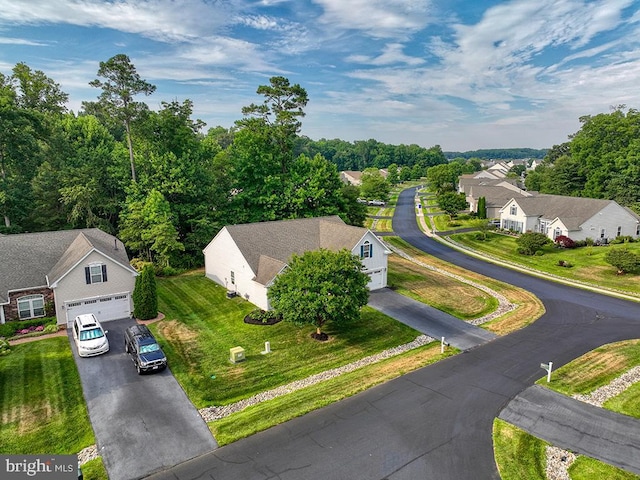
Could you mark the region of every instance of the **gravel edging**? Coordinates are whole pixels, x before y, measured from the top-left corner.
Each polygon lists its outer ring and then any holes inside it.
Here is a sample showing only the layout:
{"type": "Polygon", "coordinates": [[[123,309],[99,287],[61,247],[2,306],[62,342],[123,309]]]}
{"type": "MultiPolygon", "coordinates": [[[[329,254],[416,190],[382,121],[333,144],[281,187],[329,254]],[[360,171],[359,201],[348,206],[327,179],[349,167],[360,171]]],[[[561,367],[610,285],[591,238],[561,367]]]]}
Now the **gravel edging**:
{"type": "Polygon", "coordinates": [[[313,375],[304,379],[295,381],[268,391],[262,392],[253,396],[228,405],[206,407],[199,410],[200,414],[206,422],[209,422],[221,419],[238,412],[248,407],[294,392],[303,388],[334,378],[361,368],[395,356],[435,341],[436,340],[425,335],[419,335],[414,341],[395,347],[391,348],[348,364],[313,375]]]}

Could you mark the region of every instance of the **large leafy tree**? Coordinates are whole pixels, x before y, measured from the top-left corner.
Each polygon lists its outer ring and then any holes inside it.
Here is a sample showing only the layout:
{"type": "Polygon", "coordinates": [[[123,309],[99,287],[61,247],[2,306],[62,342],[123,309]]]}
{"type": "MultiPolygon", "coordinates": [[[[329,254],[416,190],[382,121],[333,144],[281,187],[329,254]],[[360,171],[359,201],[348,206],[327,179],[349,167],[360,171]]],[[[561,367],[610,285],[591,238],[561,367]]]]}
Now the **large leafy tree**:
{"type": "Polygon", "coordinates": [[[127,145],[129,153],[132,180],[136,182],[136,174],[131,129],[132,122],[148,109],[145,103],[135,101],[135,96],[140,94],[149,95],[155,91],[156,87],[141,78],[127,55],[123,54],[117,54],[105,62],[100,62],[99,69],[97,73],[98,77],[102,77],[105,80],[95,79],[88,84],[92,86],[103,90],[98,99],[100,107],[111,116],[121,121],[125,129],[127,145]]]}
{"type": "Polygon", "coordinates": [[[450,216],[454,216],[466,208],[468,204],[467,204],[465,196],[463,193],[458,193],[451,191],[447,191],[438,195],[437,195],[436,199],[440,208],[450,216]]]}
{"type": "Polygon", "coordinates": [[[368,276],[362,272],[362,265],[359,258],[344,250],[337,252],[322,249],[317,251],[309,251],[300,256],[293,256],[287,269],[277,277],[268,292],[268,297],[273,308],[282,315],[283,319],[299,325],[312,324],[317,328],[313,338],[326,339],[326,335],[322,331],[322,327],[328,322],[344,323],[359,319],[360,310],[368,301],[368,276]]]}
{"type": "Polygon", "coordinates": [[[361,197],[368,200],[376,200],[387,201],[389,196],[390,186],[378,168],[366,168],[361,176],[360,195],[361,197]]]}
{"type": "Polygon", "coordinates": [[[141,255],[143,259],[153,262],[165,267],[169,267],[172,256],[179,252],[184,250],[184,245],[178,241],[178,233],[173,223],[173,217],[169,203],[159,191],[153,189],[145,196],[141,196],[137,189],[133,188],[127,199],[126,207],[122,214],[120,237],[127,247],[141,255]]]}

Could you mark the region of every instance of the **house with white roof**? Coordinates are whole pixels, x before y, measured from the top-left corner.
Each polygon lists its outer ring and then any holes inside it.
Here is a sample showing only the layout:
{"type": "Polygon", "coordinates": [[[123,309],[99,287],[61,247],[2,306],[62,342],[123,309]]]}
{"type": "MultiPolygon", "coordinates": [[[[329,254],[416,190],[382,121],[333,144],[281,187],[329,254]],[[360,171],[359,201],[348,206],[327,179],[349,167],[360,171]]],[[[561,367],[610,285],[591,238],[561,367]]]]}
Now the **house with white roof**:
{"type": "Polygon", "coordinates": [[[347,225],[337,216],[330,216],[224,226],[204,249],[206,276],[228,290],[241,296],[261,309],[268,310],[270,306],[267,296],[268,289],[278,274],[283,271],[294,254],[301,255],[308,251],[323,249],[338,251],[345,249],[358,256],[363,264],[365,273],[370,277],[368,288],[374,290],[387,287],[387,257],[390,253],[383,242],[368,229],[347,225]]]}

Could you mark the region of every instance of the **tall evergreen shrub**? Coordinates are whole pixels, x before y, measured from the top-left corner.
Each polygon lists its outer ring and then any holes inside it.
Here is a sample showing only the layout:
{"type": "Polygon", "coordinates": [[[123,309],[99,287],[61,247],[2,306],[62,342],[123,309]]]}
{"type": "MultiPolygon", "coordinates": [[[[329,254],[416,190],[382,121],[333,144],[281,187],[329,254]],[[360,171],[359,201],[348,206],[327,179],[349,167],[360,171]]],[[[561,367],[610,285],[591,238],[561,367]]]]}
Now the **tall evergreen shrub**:
{"type": "Polygon", "coordinates": [[[157,286],[156,284],[155,271],[152,265],[146,265],[136,278],[135,286],[133,294],[134,308],[134,316],[141,320],[147,320],[157,317],[158,313],[157,286]]]}

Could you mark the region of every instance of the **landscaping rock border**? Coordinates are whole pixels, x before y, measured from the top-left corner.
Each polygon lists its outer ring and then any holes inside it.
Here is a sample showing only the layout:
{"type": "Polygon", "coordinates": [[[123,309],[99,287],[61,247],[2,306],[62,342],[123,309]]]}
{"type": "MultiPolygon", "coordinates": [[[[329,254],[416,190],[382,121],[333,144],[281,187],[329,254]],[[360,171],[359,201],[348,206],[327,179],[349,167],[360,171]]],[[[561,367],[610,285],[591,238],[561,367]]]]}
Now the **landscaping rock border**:
{"type": "Polygon", "coordinates": [[[420,335],[412,342],[388,349],[378,353],[340,367],[316,374],[301,380],[295,381],[268,391],[262,392],[249,398],[227,405],[206,407],[199,410],[200,414],[206,422],[209,422],[221,419],[238,412],[250,406],[282,396],[312,385],[328,380],[358,369],[384,360],[435,341],[436,340],[425,335],[420,335]]]}

